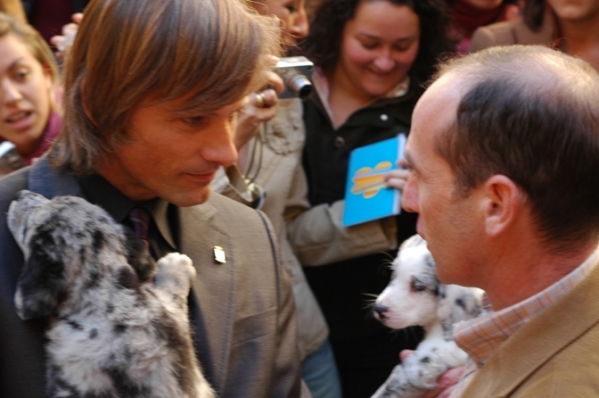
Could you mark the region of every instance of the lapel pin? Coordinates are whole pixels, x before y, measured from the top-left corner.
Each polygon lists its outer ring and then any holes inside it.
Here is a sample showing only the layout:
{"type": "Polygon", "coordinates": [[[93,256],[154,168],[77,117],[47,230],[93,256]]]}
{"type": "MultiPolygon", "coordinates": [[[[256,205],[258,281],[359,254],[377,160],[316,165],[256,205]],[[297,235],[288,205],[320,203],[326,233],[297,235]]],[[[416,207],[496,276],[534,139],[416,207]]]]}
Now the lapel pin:
{"type": "Polygon", "coordinates": [[[214,246],[214,258],[215,262],[222,264],[225,264],[226,262],[226,257],[225,252],[223,248],[219,246],[214,246]]]}

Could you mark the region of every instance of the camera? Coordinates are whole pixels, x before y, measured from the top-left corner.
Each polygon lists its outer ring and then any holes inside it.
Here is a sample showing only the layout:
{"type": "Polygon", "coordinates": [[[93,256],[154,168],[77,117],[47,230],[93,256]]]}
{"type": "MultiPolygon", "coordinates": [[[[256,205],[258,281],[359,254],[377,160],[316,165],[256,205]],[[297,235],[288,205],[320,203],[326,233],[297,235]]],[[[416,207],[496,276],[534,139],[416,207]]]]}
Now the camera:
{"type": "Polygon", "coordinates": [[[13,171],[23,167],[26,167],[21,157],[17,152],[14,144],[8,141],[5,141],[0,144],[0,176],[6,175],[13,171]]]}
{"type": "Polygon", "coordinates": [[[291,98],[298,97],[303,100],[307,99],[310,95],[313,87],[311,81],[307,76],[309,76],[313,67],[313,63],[303,56],[296,56],[290,57],[281,58],[275,67],[275,71],[283,80],[285,87],[285,92],[279,94],[279,98],[291,98]]]}

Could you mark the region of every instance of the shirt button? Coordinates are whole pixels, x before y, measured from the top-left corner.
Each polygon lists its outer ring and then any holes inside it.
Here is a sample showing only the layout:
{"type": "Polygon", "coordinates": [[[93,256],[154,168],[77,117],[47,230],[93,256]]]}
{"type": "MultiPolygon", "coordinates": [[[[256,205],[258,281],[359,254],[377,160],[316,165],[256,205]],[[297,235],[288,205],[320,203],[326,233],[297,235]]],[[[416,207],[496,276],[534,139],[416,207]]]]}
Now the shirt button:
{"type": "Polygon", "coordinates": [[[387,121],[388,119],[388,115],[386,114],[382,114],[381,113],[380,118],[383,121],[387,121]]]}
{"type": "Polygon", "coordinates": [[[339,136],[338,135],[335,139],[335,145],[338,149],[339,148],[344,145],[345,141],[343,137],[339,136]]]}

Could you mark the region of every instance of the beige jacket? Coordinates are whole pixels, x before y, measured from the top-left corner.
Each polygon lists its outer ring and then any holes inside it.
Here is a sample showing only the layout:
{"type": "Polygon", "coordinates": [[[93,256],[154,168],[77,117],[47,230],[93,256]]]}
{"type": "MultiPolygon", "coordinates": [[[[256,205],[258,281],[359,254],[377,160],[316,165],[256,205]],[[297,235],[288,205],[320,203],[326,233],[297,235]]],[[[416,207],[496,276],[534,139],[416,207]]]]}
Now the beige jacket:
{"type": "MultiPolygon", "coordinates": [[[[279,101],[276,118],[266,123],[261,123],[260,135],[247,144],[249,151],[257,144],[256,157],[253,162],[254,166],[246,170],[247,165],[241,167],[243,172],[249,176],[256,176],[255,182],[266,191],[266,198],[261,209],[270,219],[278,239],[283,265],[291,276],[297,310],[298,326],[298,343],[300,354],[302,360],[321,346],[328,336],[328,327],[318,304],[305,278],[300,263],[294,254],[286,231],[289,214],[296,214],[310,207],[306,200],[306,184],[301,165],[301,158],[305,136],[302,118],[302,105],[299,99],[279,101]]],[[[230,185],[224,173],[220,173],[212,187],[222,194],[238,201],[244,202],[230,185]]]]}
{"type": "Polygon", "coordinates": [[[461,398],[587,398],[599,396],[599,285],[599,265],[592,273],[571,291],[525,325],[498,348],[464,391],[461,398]]]}
{"type": "MultiPolygon", "coordinates": [[[[299,99],[279,101],[276,117],[267,123],[262,123],[258,143],[261,147],[262,159],[260,170],[255,180],[268,193],[262,209],[270,218],[279,240],[282,261],[292,278],[297,309],[299,350],[302,359],[318,349],[328,335],[328,329],[323,315],[302,271],[301,265],[318,266],[396,248],[397,244],[395,219],[391,217],[346,228],[341,225],[344,201],[339,201],[330,206],[324,204],[311,208],[307,199],[308,186],[301,162],[305,133],[302,117],[302,104],[299,99]]],[[[224,195],[239,201],[243,201],[227,182],[225,174],[220,172],[212,188],[224,195]]],[[[255,167],[245,171],[250,177],[255,173],[255,167]]],[[[251,140],[247,147],[252,148],[255,142],[251,140]]],[[[256,158],[253,164],[261,164],[256,158]]]]}
{"type": "Polygon", "coordinates": [[[536,44],[550,46],[554,43],[554,28],[553,17],[550,11],[547,11],[544,16],[542,25],[538,32],[532,31],[525,23],[521,16],[514,19],[485,26],[478,28],[473,34],[469,51],[470,53],[494,46],[519,44],[530,45],[536,44]]]}

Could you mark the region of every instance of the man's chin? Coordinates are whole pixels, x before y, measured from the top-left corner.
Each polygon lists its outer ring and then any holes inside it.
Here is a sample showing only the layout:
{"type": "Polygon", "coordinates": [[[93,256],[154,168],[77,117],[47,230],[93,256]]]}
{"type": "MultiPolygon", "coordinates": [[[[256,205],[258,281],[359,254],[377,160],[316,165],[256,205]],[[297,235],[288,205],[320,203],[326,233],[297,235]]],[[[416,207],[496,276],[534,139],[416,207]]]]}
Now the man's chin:
{"type": "Polygon", "coordinates": [[[168,197],[162,197],[162,199],[170,203],[179,207],[189,207],[199,205],[207,201],[211,194],[211,189],[209,186],[198,192],[181,194],[173,195],[168,195],[168,197]]]}

